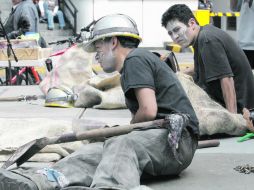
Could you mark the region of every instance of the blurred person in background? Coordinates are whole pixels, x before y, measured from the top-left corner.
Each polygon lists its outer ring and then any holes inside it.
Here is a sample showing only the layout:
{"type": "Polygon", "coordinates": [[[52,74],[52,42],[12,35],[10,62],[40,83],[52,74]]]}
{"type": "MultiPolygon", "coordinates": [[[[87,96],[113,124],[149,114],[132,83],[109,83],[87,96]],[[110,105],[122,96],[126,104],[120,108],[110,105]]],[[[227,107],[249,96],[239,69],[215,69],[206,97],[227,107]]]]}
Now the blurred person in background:
{"type": "Polygon", "coordinates": [[[199,0],[198,5],[198,9],[211,9],[212,8],[212,4],[210,0],[199,0]]]}
{"type": "MultiPolygon", "coordinates": [[[[12,2],[13,6],[10,14],[5,24],[4,25],[5,30],[7,34],[10,39],[15,39],[19,36],[26,33],[27,32],[38,32],[38,23],[39,19],[38,18],[38,14],[36,8],[33,3],[32,0],[12,0],[12,2]]],[[[0,34],[2,36],[4,35],[1,29],[0,34]]]]}
{"type": "Polygon", "coordinates": [[[254,16],[254,9],[253,0],[230,0],[230,7],[232,11],[240,11],[240,15],[238,24],[237,29],[238,42],[240,46],[243,50],[246,55],[248,59],[252,69],[254,69],[254,26],[253,22],[254,16]]]}
{"type": "Polygon", "coordinates": [[[33,4],[34,3],[36,7],[38,12],[39,18],[40,23],[47,23],[47,21],[44,10],[44,0],[33,0],[33,4]]]}
{"type": "Polygon", "coordinates": [[[63,13],[59,8],[59,4],[58,0],[45,0],[44,3],[44,10],[48,23],[48,30],[53,30],[54,28],[54,18],[57,17],[59,23],[59,27],[60,29],[64,29],[65,27],[65,22],[63,13]]]}
{"type": "MultiPolygon", "coordinates": [[[[14,39],[21,38],[22,35],[26,36],[24,35],[31,33],[39,33],[38,27],[39,21],[38,13],[36,9],[36,6],[34,5],[32,0],[12,0],[13,8],[12,6],[11,12],[7,20],[4,24],[4,28],[6,32],[9,39],[14,39]]],[[[41,47],[45,47],[47,46],[45,41],[40,34],[39,36],[38,34],[38,42],[41,47]]],[[[0,37],[5,37],[5,36],[1,28],[0,29],[0,37]]]]}

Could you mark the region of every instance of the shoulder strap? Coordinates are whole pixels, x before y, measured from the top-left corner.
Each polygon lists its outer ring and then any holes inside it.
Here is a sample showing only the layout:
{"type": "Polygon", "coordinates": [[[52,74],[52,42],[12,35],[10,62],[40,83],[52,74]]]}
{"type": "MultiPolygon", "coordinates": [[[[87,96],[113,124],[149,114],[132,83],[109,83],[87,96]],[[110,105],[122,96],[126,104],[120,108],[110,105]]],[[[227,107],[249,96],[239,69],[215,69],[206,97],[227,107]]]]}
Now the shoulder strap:
{"type": "Polygon", "coordinates": [[[165,61],[170,68],[175,72],[179,72],[180,70],[180,68],[178,62],[174,53],[175,52],[170,52],[166,59],[165,60],[165,61]]]}

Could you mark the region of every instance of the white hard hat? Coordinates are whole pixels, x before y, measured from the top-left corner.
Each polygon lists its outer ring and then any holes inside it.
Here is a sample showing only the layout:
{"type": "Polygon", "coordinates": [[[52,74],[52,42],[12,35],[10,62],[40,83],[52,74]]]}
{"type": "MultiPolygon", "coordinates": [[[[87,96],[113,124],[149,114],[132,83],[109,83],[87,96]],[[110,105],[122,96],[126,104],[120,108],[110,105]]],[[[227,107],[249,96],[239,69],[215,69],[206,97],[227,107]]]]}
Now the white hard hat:
{"type": "Polygon", "coordinates": [[[84,45],[84,49],[88,52],[95,52],[94,42],[100,39],[103,39],[107,37],[118,36],[130,37],[136,39],[140,42],[142,39],[139,35],[138,29],[136,24],[134,20],[128,16],[123,14],[111,14],[113,15],[108,15],[101,18],[95,22],[94,26],[91,30],[91,35],[90,33],[89,41],[84,45]]]}
{"type": "Polygon", "coordinates": [[[50,107],[62,107],[64,108],[73,107],[74,103],[74,102],[77,98],[77,94],[74,94],[72,90],[70,88],[66,87],[53,87],[48,90],[45,101],[45,106],[50,107]]]}

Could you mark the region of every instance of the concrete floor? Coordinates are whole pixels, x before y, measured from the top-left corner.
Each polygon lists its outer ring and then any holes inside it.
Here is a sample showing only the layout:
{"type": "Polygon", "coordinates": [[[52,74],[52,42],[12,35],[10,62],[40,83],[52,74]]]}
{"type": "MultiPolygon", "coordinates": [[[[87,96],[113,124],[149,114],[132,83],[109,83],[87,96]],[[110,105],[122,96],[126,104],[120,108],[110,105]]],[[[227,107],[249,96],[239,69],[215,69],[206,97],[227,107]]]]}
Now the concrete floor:
{"type": "MultiPolygon", "coordinates": [[[[234,170],[235,166],[249,164],[254,167],[254,140],[249,140],[241,143],[237,142],[238,137],[233,137],[229,138],[220,138],[220,146],[218,147],[201,149],[197,150],[192,163],[186,170],[176,177],[171,177],[167,176],[163,177],[158,177],[152,180],[141,181],[142,183],[147,185],[155,190],[216,190],[248,190],[253,188],[254,182],[254,173],[248,174],[243,174],[234,170]]],[[[0,117],[5,119],[20,118],[53,118],[61,120],[66,120],[70,121],[75,118],[91,119],[104,122],[110,125],[123,124],[129,123],[130,119],[130,115],[129,111],[125,109],[119,110],[106,110],[86,109],[86,110],[79,108],[50,108],[44,107],[44,99],[40,99],[35,101],[21,102],[0,102],[0,117]]],[[[42,94],[38,86],[0,86],[0,97],[24,95],[42,95],[42,94]]],[[[28,163],[27,166],[41,166],[44,164],[38,163],[28,163]]]]}
{"type": "MultiPolygon", "coordinates": [[[[191,164],[180,176],[176,177],[165,177],[146,182],[144,183],[155,190],[219,190],[249,190],[253,188],[254,183],[253,178],[254,178],[254,174],[245,174],[239,173],[232,168],[234,168],[239,165],[247,164],[254,164],[254,154],[233,154],[227,153],[221,154],[207,153],[203,154],[198,151],[195,156],[191,164]]],[[[232,141],[232,145],[236,142],[232,141]]],[[[221,147],[216,148],[220,149],[221,147]]]]}

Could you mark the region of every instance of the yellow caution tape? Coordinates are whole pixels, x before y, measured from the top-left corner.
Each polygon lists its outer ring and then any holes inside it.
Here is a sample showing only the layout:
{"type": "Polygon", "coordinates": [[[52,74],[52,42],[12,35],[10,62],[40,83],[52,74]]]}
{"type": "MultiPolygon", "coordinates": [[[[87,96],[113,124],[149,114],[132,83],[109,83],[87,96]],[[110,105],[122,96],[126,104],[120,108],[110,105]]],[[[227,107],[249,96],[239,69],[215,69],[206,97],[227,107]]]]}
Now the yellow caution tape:
{"type": "Polygon", "coordinates": [[[211,12],[210,15],[212,17],[218,16],[219,17],[225,16],[228,17],[239,17],[240,16],[240,12],[211,12]]]}

